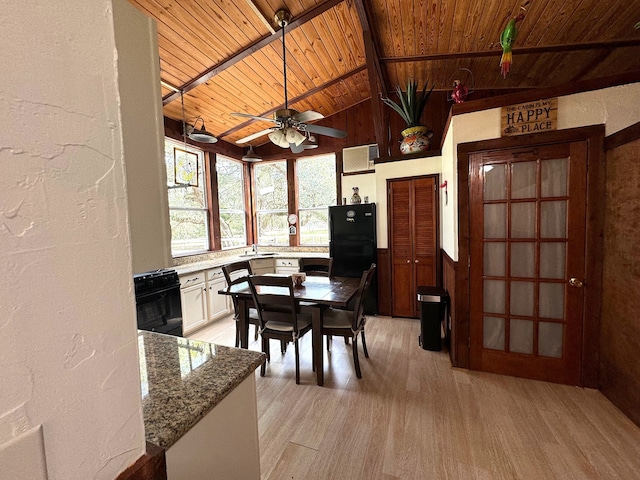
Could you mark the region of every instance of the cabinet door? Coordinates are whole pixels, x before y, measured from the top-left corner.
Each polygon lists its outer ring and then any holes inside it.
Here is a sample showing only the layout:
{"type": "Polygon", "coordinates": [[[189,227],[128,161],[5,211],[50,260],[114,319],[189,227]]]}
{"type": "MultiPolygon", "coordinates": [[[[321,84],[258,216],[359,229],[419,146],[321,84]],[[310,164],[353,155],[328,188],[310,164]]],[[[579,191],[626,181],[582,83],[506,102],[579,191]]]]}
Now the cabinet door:
{"type": "Polygon", "coordinates": [[[183,332],[186,334],[205,324],[207,320],[206,311],[206,296],[205,283],[201,282],[181,289],[181,296],[183,320],[183,332]]]}
{"type": "Polygon", "coordinates": [[[268,273],[274,273],[275,269],[274,258],[262,258],[260,259],[253,259],[250,261],[252,268],[253,274],[258,275],[262,275],[268,273]]]}
{"type": "Polygon", "coordinates": [[[412,294],[415,290],[414,280],[413,237],[413,215],[411,202],[412,190],[412,181],[408,180],[390,181],[389,196],[389,202],[391,214],[390,225],[390,246],[392,258],[392,292],[393,316],[413,317],[413,305],[412,294]]]}
{"type": "MultiPolygon", "coordinates": [[[[415,286],[435,286],[437,281],[436,258],[438,251],[437,231],[436,198],[436,185],[434,176],[414,181],[414,228],[413,237],[414,251],[413,258],[415,270],[415,286]]],[[[412,298],[415,306],[415,317],[420,313],[415,293],[412,298]]]]}
{"type": "Polygon", "coordinates": [[[207,305],[208,321],[214,321],[230,314],[229,296],[219,294],[218,291],[224,288],[226,284],[224,276],[221,269],[208,270],[206,275],[207,281],[207,305]]]}

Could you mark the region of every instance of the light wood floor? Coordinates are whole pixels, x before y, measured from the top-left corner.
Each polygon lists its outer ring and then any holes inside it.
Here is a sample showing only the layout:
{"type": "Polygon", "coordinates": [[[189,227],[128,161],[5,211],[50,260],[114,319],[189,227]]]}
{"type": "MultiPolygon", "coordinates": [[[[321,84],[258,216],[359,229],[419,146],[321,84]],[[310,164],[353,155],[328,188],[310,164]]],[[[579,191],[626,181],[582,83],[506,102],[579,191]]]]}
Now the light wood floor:
{"type": "MultiPolygon", "coordinates": [[[[555,479],[640,479],[640,429],[624,416],[598,391],[451,368],[447,352],[425,351],[418,346],[419,324],[417,320],[371,316],[366,324],[370,360],[361,355],[362,380],[355,378],[350,350],[339,337],[334,339],[331,353],[325,353],[325,387],[317,387],[311,367],[311,333],[301,340],[301,385],[295,385],[292,344],[283,357],[276,342],[272,343],[272,358],[264,378],[257,375],[257,389],[262,479],[403,479],[480,479],[485,480],[508,479],[544,480],[555,479]]],[[[232,346],[235,333],[232,319],[225,319],[189,337],[232,346]]],[[[259,350],[259,342],[253,342],[249,348],[259,350]]]]}

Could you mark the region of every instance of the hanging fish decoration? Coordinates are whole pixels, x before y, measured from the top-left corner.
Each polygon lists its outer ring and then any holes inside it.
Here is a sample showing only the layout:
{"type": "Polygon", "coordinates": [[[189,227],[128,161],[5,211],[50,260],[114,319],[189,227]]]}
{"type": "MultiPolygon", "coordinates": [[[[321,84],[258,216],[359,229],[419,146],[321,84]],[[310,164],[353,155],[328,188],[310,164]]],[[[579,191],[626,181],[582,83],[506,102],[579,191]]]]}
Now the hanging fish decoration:
{"type": "Polygon", "coordinates": [[[509,72],[512,61],[512,47],[517,35],[517,30],[516,23],[524,18],[524,13],[510,19],[507,25],[500,35],[500,42],[503,52],[500,62],[501,72],[502,76],[506,79],[506,77],[509,72]]]}

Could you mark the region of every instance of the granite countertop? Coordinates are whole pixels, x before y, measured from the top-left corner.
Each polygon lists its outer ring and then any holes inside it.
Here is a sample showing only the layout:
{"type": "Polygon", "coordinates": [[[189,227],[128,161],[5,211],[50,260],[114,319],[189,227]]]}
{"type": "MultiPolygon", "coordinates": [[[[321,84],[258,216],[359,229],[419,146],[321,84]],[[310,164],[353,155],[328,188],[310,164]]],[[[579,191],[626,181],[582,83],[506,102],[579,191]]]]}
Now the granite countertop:
{"type": "Polygon", "coordinates": [[[329,253],[325,252],[278,251],[280,252],[259,252],[255,255],[251,254],[247,256],[235,255],[223,256],[207,260],[196,261],[173,266],[172,269],[176,271],[178,275],[182,275],[212,268],[220,267],[227,264],[242,260],[263,259],[276,259],[280,258],[289,259],[296,259],[306,257],[328,257],[329,253]]]}
{"type": "Polygon", "coordinates": [[[145,331],[138,331],[140,368],[143,410],[146,440],[161,447],[169,448],[221,401],[228,394],[259,367],[266,359],[265,353],[216,345],[210,343],[145,331]]]}

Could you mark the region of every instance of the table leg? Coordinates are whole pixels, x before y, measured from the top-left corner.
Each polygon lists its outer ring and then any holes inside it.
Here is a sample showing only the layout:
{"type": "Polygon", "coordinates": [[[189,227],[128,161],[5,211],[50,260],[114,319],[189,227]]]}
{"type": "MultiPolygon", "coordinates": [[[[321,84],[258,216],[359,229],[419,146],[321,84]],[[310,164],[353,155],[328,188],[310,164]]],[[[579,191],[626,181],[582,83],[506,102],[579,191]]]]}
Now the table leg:
{"type": "Polygon", "coordinates": [[[249,314],[249,306],[250,302],[242,298],[238,298],[239,316],[239,323],[240,345],[241,348],[248,349],[248,338],[249,324],[248,320],[249,314]]]}
{"type": "Polygon", "coordinates": [[[321,306],[316,306],[312,308],[312,347],[317,379],[317,385],[322,386],[324,382],[323,369],[323,353],[322,340],[323,338],[321,329],[322,319],[321,306]]]}

